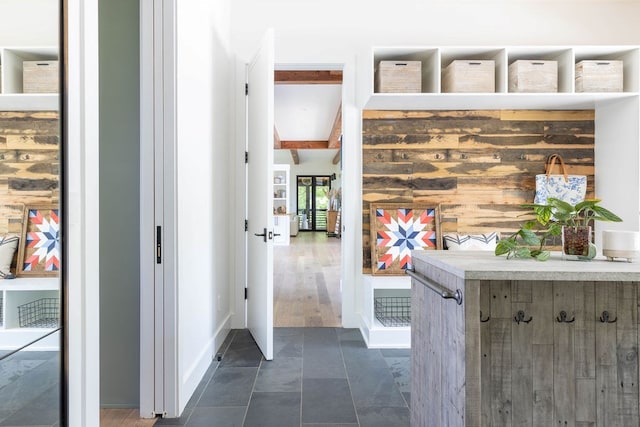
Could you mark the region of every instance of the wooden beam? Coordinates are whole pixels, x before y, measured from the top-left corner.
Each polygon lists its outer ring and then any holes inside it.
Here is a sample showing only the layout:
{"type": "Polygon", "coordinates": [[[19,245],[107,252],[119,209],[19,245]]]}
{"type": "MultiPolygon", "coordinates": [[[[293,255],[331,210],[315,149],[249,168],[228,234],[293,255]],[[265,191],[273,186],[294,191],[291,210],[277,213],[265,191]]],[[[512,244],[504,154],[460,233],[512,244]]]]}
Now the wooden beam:
{"type": "Polygon", "coordinates": [[[306,140],[302,141],[281,141],[281,148],[284,149],[327,149],[329,142],[327,141],[311,141],[306,140]]]}
{"type": "Polygon", "coordinates": [[[281,149],[281,141],[276,127],[274,125],[274,149],[281,149]]]}
{"type": "Polygon", "coordinates": [[[275,70],[275,84],[342,84],[342,70],[337,70],[312,71],[304,70],[288,71],[282,70],[275,70]]]}
{"type": "Polygon", "coordinates": [[[341,150],[338,150],[332,161],[332,164],[336,165],[337,164],[341,161],[341,150]]]}
{"type": "Polygon", "coordinates": [[[342,124],[341,105],[340,105],[337,112],[330,134],[328,142],[328,148],[332,149],[336,148],[340,148],[340,138],[342,131],[342,124]]]}
{"type": "Polygon", "coordinates": [[[298,151],[294,149],[290,150],[290,151],[294,164],[297,165],[300,163],[299,154],[298,156],[298,151]]]}

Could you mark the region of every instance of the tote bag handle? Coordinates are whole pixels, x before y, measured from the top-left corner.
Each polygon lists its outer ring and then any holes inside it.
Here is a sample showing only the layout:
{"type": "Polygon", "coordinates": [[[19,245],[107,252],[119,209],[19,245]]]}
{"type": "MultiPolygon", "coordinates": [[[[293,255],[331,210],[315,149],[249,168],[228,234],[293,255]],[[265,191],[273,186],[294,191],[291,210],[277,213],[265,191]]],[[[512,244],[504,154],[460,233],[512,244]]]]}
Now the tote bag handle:
{"type": "Polygon", "coordinates": [[[562,157],[558,154],[553,154],[548,157],[545,167],[546,171],[547,180],[549,180],[549,177],[552,173],[556,165],[556,159],[559,164],[560,172],[564,177],[565,182],[569,181],[565,163],[562,157]]]}

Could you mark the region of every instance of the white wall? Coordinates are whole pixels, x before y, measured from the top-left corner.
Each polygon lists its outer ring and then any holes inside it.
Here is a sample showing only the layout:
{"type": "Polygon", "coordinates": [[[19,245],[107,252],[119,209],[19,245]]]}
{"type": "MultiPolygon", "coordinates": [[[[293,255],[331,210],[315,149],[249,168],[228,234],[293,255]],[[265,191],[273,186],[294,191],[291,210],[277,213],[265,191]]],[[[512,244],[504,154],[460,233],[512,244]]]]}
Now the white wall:
{"type": "Polygon", "coordinates": [[[231,86],[233,63],[229,48],[229,33],[230,13],[227,0],[177,1],[177,175],[178,263],[178,344],[179,406],[181,412],[228,332],[231,307],[230,280],[231,252],[228,244],[231,240],[229,222],[229,209],[225,209],[226,199],[230,189],[231,168],[229,162],[232,144],[231,86]]]}
{"type": "Polygon", "coordinates": [[[7,46],[47,46],[56,45],[58,40],[58,28],[59,4],[58,0],[0,0],[0,45],[7,46]]]}
{"type": "Polygon", "coordinates": [[[333,64],[344,66],[343,97],[343,209],[342,260],[343,282],[343,327],[358,327],[358,318],[354,314],[362,309],[361,174],[361,100],[355,96],[363,91],[362,83],[369,80],[362,73],[370,73],[369,55],[373,46],[450,45],[567,45],[598,44],[605,45],[640,44],[640,27],[636,24],[640,12],[640,2],[597,0],[586,1],[508,0],[477,1],[463,0],[397,0],[392,3],[382,0],[355,1],[327,0],[288,1],[234,0],[232,8],[232,46],[240,58],[247,58],[267,28],[274,28],[276,65],[333,64]]]}

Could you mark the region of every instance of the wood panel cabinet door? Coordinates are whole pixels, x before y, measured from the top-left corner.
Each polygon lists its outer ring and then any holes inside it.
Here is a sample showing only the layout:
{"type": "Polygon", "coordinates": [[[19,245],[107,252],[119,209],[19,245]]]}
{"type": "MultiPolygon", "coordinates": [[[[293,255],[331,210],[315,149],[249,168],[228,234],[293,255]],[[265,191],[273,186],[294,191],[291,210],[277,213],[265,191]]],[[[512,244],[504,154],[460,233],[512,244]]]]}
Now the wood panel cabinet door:
{"type": "Polygon", "coordinates": [[[637,283],[610,283],[596,284],[595,321],[595,351],[596,405],[594,409],[598,426],[640,426],[638,383],[639,379],[638,366],[638,300],[637,283]]]}

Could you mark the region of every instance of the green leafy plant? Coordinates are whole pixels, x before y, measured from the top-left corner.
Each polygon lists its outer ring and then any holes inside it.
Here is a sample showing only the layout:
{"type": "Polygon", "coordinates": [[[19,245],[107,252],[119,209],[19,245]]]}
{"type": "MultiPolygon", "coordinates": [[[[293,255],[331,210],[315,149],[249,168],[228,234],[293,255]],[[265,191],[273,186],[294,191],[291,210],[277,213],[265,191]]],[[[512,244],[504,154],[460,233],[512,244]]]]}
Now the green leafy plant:
{"type": "Polygon", "coordinates": [[[495,256],[505,255],[509,258],[531,258],[543,261],[550,257],[550,252],[544,248],[549,238],[561,235],[563,226],[575,226],[588,225],[593,221],[608,221],[619,222],[623,220],[612,212],[598,205],[602,201],[598,199],[589,199],[574,205],[555,198],[549,198],[546,204],[523,204],[522,207],[532,209],[535,216],[534,220],[526,221],[520,229],[505,239],[499,240],[495,250],[495,256]]]}

